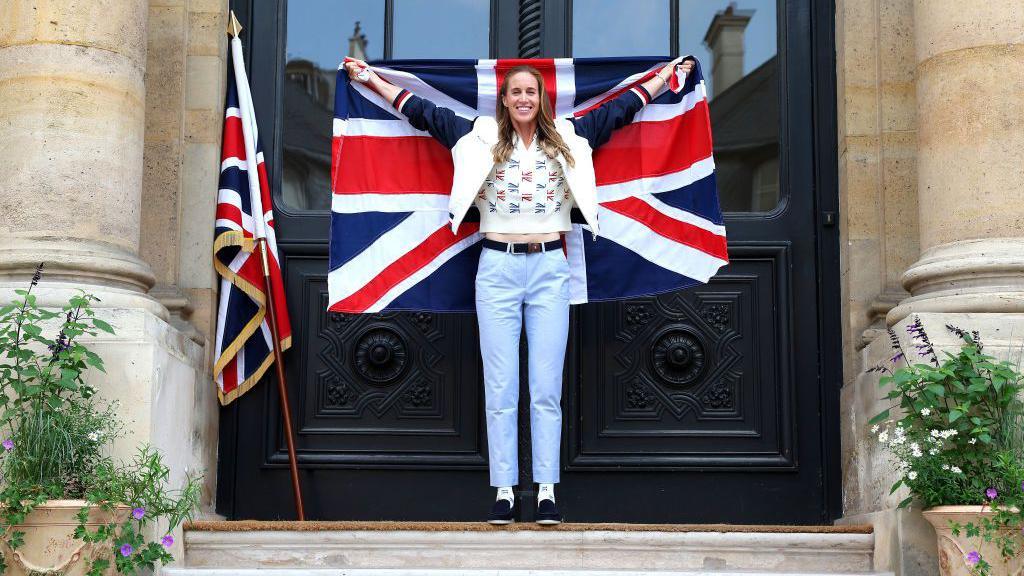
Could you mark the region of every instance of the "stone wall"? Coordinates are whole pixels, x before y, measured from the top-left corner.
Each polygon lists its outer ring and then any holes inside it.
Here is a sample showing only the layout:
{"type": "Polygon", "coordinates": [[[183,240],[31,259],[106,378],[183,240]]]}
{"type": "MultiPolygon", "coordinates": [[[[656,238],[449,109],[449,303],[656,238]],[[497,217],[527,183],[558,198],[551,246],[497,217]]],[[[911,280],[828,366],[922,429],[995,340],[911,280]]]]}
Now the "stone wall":
{"type": "Polygon", "coordinates": [[[161,450],[172,468],[172,482],[179,482],[187,471],[205,473],[203,509],[212,512],[216,478],[217,404],[209,360],[215,281],[210,265],[225,72],[225,0],[9,0],[0,4],[0,129],[0,148],[11,167],[0,175],[0,238],[0,300],[9,300],[15,288],[23,288],[38,262],[46,262],[46,272],[37,294],[43,306],[59,305],[80,288],[101,298],[97,314],[114,326],[117,335],[94,338],[92,343],[105,360],[108,374],[88,374],[103,397],[120,400],[129,436],[115,447],[115,455],[129,458],[138,442],[149,442],[161,450]]]}
{"type": "Polygon", "coordinates": [[[883,329],[893,325],[899,334],[914,314],[919,315],[939,349],[958,346],[943,326],[948,323],[980,331],[989,351],[1004,357],[1024,340],[1024,203],[1024,36],[1024,8],[1016,0],[996,0],[965,7],[956,0],[837,0],[837,68],[839,94],[840,190],[843,213],[844,364],[846,380],[841,399],[844,522],[875,524],[877,568],[903,576],[936,574],[935,534],[916,509],[896,510],[905,493],[888,494],[895,477],[885,455],[868,430],[867,421],[883,408],[877,377],[864,370],[893,355],[883,329]]]}
{"type": "Polygon", "coordinates": [[[213,332],[215,328],[216,278],[212,265],[213,222],[219,172],[220,144],[225,84],[227,40],[226,31],[227,0],[150,0],[148,15],[148,47],[141,255],[153,268],[157,283],[150,293],[170,311],[170,322],[204,348],[202,382],[197,386],[195,398],[196,416],[192,433],[195,456],[207,473],[204,488],[204,508],[211,513],[214,505],[219,410],[211,374],[213,332]]]}

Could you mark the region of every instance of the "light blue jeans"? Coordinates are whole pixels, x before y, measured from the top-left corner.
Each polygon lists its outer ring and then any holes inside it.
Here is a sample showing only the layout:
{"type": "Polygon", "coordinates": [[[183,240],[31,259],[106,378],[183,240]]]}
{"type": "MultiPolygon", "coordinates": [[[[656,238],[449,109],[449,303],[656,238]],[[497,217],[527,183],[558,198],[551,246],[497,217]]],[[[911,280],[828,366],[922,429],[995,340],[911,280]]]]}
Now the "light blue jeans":
{"type": "Polygon", "coordinates": [[[484,247],[482,250],[475,282],[477,309],[483,365],[490,474],[490,485],[497,487],[518,485],[517,417],[519,394],[519,342],[524,320],[527,337],[531,424],[533,480],[539,483],[558,483],[560,470],[561,400],[563,366],[566,349],[569,317],[569,265],[561,249],[527,254],[508,253],[484,247]]]}

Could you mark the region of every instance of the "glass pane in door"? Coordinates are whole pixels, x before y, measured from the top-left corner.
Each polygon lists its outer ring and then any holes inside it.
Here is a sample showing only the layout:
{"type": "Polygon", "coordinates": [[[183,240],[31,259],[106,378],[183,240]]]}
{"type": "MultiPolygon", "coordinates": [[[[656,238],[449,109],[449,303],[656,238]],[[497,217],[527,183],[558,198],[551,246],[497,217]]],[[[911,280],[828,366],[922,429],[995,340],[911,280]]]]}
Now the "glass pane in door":
{"type": "Polygon", "coordinates": [[[670,53],[670,0],[635,0],[629,3],[616,0],[572,0],[572,56],[577,57],[647,56],[666,55],[670,53]]]}
{"type": "Polygon", "coordinates": [[[722,209],[728,212],[764,212],[775,209],[784,193],[779,184],[779,82],[777,48],[777,17],[776,0],[680,0],[680,54],[693,54],[702,63],[709,100],[719,196],[722,209]]]}

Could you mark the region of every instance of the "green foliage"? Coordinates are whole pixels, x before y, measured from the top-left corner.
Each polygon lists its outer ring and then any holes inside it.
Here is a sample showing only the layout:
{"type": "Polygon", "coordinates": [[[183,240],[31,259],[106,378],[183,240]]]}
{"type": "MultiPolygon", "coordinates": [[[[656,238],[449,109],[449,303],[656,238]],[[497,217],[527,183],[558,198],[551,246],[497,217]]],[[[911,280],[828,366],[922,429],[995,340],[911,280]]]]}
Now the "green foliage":
{"type": "MultiPolygon", "coordinates": [[[[107,453],[111,441],[123,434],[116,403],[105,403],[96,398],[96,390],[85,382],[84,373],[91,368],[105,373],[102,358],[78,340],[82,336],[114,334],[113,326],[96,317],[91,305],[98,299],[85,293],[71,297],[59,313],[39,308],[32,290],[41,278],[41,264],[28,289],[15,291],[19,299],[0,308],[0,431],[4,485],[0,492],[0,536],[12,550],[24,545],[24,533],[15,529],[31,511],[50,499],[81,499],[90,503],[79,511],[75,538],[100,545],[105,551],[90,567],[89,574],[99,576],[113,563],[119,573],[132,574],[171,562],[169,535],[157,542],[146,539],[158,522],[167,534],[190,518],[200,498],[199,478],[188,476],[179,490],[169,489],[170,472],[155,449],[143,444],[132,461],[120,464],[107,453]],[[110,519],[116,506],[129,506],[135,512],[122,522],[112,521],[93,529],[87,527],[91,505],[107,512],[110,519]],[[44,327],[59,324],[55,338],[46,338],[44,327]]],[[[7,561],[0,553],[0,575],[7,570],[7,561]]]]}
{"type": "MultiPolygon", "coordinates": [[[[1024,378],[1016,365],[985,354],[978,333],[946,326],[962,340],[959,352],[936,353],[919,319],[908,326],[917,354],[926,361],[911,364],[895,333],[889,330],[895,353],[893,364],[902,360],[904,365],[893,370],[883,364],[871,370],[886,373],[879,381],[893,405],[871,419],[872,431],[887,448],[901,476],[890,492],[906,487],[911,495],[899,504],[900,509],[916,500],[925,508],[942,505],[983,505],[991,507],[994,516],[982,519],[979,524],[953,525],[954,534],[965,533],[968,538],[995,543],[1005,558],[1012,558],[1021,552],[1020,530],[1024,523],[1024,407],[1021,400],[1024,378]]],[[[988,576],[992,570],[989,562],[979,557],[972,574],[988,576]]]]}

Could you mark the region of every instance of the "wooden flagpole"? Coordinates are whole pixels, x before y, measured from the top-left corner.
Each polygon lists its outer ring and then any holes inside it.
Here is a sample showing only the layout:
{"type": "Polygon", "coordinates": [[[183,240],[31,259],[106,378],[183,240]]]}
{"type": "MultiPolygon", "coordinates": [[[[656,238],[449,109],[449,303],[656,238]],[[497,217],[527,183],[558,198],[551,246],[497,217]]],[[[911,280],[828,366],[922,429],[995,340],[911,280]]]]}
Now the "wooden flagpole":
{"type": "MultiPolygon", "coordinates": [[[[283,359],[277,325],[277,316],[275,308],[275,301],[267,252],[267,243],[265,235],[257,234],[256,245],[262,265],[265,291],[267,318],[271,333],[275,369],[278,383],[278,390],[281,403],[284,428],[289,460],[291,480],[298,520],[305,521],[304,507],[298,473],[297,462],[286,382],[283,366],[283,359]]],[[[233,38],[237,38],[242,28],[232,10],[227,32],[233,38]]],[[[253,214],[254,218],[262,218],[263,214],[253,214]]],[[[240,93],[239,99],[243,98],[240,93]]],[[[247,154],[252,153],[247,150],[247,154]]]]}

